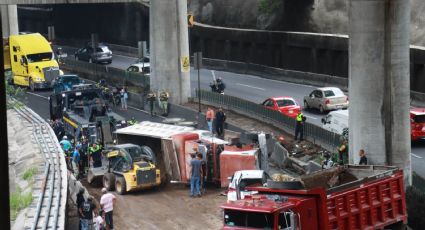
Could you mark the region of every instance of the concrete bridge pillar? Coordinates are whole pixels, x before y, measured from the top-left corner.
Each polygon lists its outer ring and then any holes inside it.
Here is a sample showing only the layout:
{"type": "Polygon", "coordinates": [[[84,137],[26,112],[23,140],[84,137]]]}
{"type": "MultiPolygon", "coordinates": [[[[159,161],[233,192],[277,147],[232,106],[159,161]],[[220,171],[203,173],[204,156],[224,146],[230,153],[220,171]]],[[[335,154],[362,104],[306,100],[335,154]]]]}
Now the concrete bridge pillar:
{"type": "Polygon", "coordinates": [[[187,0],[177,0],[173,1],[150,1],[150,50],[152,71],[150,79],[152,89],[157,91],[166,90],[170,93],[170,102],[179,104],[187,102],[190,95],[190,72],[182,68],[182,60],[189,57],[188,31],[187,12],[187,0]]]}
{"type": "Polygon", "coordinates": [[[3,37],[9,37],[10,35],[14,35],[19,33],[17,7],[17,5],[1,5],[0,7],[1,11],[2,27],[3,37]]]}
{"type": "Polygon", "coordinates": [[[370,164],[387,165],[394,165],[404,169],[406,183],[411,183],[411,159],[409,107],[410,106],[409,47],[410,0],[351,0],[349,10],[350,19],[349,62],[349,97],[350,101],[349,118],[349,137],[350,163],[358,164],[359,160],[358,153],[360,149],[365,149],[370,164]]]}

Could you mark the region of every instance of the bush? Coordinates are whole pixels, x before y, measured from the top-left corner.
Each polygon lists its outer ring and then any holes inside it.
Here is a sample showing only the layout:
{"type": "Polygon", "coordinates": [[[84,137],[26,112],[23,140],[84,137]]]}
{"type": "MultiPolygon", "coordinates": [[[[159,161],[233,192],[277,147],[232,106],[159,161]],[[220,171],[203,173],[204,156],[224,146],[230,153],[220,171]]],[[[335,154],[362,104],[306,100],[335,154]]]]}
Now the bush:
{"type": "Polygon", "coordinates": [[[408,216],[408,226],[415,230],[418,229],[423,229],[423,226],[425,226],[425,193],[424,193],[418,189],[412,186],[409,186],[406,190],[406,200],[408,216]]]}
{"type": "Polygon", "coordinates": [[[27,102],[26,89],[20,87],[14,86],[10,84],[11,82],[12,75],[10,71],[6,71],[8,72],[5,72],[5,79],[6,93],[7,97],[15,98],[18,101],[16,102],[9,100],[7,100],[7,108],[10,109],[14,107],[17,107],[22,106],[27,102]]]}
{"type": "Polygon", "coordinates": [[[35,168],[30,168],[28,169],[24,172],[24,173],[22,177],[22,179],[27,180],[25,181],[30,182],[32,179],[34,175],[37,171],[37,169],[35,168]]]}
{"type": "Polygon", "coordinates": [[[15,192],[10,195],[10,215],[12,220],[15,220],[19,211],[27,207],[31,204],[33,199],[32,192],[24,193],[23,194],[22,190],[18,187],[15,192]]]}

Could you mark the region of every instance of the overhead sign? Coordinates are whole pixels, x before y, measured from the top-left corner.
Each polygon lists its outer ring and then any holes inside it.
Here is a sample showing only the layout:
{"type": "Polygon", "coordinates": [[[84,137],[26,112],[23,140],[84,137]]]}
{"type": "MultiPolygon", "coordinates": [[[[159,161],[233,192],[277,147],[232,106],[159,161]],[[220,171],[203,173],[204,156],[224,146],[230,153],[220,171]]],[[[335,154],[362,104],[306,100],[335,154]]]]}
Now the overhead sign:
{"type": "Polygon", "coordinates": [[[190,68],[190,61],[188,56],[182,56],[181,59],[181,71],[184,72],[189,72],[190,68]]]}
{"type": "Polygon", "coordinates": [[[194,18],[193,14],[188,14],[188,25],[189,27],[193,27],[194,25],[194,18]]]}

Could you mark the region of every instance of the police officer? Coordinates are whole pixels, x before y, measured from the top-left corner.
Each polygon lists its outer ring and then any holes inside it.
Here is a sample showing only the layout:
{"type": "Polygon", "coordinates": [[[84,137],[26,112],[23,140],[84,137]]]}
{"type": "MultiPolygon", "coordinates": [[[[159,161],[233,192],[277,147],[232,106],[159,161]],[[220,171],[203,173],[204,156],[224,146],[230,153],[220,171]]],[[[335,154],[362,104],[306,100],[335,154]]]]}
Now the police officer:
{"type": "Polygon", "coordinates": [[[93,167],[100,167],[102,166],[101,157],[101,146],[99,144],[95,143],[92,143],[94,144],[90,147],[89,148],[90,159],[93,163],[93,167]]]}
{"type": "Polygon", "coordinates": [[[168,105],[169,93],[165,90],[160,93],[160,99],[161,107],[163,111],[163,116],[168,116],[168,105]]]}
{"type": "Polygon", "coordinates": [[[304,123],[306,119],[306,118],[301,111],[299,111],[296,118],[295,136],[295,140],[299,139],[298,138],[298,135],[300,135],[300,139],[302,142],[303,138],[303,129],[304,123]]]}
{"type": "Polygon", "coordinates": [[[129,125],[134,125],[138,123],[136,119],[133,117],[127,122],[129,125]]]}
{"type": "Polygon", "coordinates": [[[153,113],[154,108],[154,104],[156,99],[156,94],[152,91],[150,91],[147,96],[147,100],[149,104],[151,117],[155,116],[154,115],[154,111],[153,113]]]}

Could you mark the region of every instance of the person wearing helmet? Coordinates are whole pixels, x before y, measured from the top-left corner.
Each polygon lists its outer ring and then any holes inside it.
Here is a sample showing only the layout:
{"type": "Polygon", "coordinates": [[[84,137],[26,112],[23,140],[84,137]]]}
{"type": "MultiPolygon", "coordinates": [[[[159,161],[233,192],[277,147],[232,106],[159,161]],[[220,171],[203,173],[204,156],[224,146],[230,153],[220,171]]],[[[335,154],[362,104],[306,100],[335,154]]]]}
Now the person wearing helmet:
{"type": "Polygon", "coordinates": [[[128,122],[129,125],[133,125],[137,124],[137,121],[133,116],[128,122]]]}
{"type": "Polygon", "coordinates": [[[62,144],[63,144],[64,149],[63,147],[64,152],[65,151],[68,151],[71,147],[71,142],[69,141],[67,136],[65,135],[60,142],[62,144]]]}

